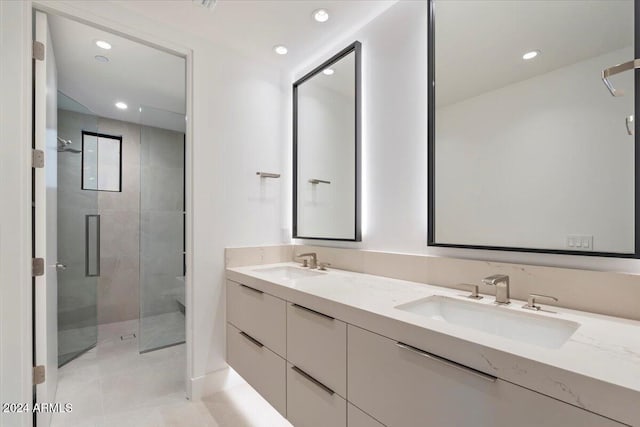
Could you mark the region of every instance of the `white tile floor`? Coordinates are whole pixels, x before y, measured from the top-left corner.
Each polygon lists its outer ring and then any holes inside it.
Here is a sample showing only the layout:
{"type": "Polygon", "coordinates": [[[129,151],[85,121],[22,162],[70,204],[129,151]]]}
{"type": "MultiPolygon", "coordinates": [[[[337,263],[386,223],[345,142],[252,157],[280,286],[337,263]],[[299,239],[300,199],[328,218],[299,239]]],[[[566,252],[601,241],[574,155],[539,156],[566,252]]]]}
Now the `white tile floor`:
{"type": "Polygon", "coordinates": [[[55,414],[52,421],[52,427],[202,427],[292,427],[289,423],[283,418],[246,383],[212,395],[196,402],[186,401],[184,379],[186,353],[184,344],[139,355],[137,339],[122,341],[119,336],[137,331],[137,321],[100,325],[98,333],[98,343],[96,347],[60,369],[56,401],[73,404],[73,411],[65,414],[55,414]]]}

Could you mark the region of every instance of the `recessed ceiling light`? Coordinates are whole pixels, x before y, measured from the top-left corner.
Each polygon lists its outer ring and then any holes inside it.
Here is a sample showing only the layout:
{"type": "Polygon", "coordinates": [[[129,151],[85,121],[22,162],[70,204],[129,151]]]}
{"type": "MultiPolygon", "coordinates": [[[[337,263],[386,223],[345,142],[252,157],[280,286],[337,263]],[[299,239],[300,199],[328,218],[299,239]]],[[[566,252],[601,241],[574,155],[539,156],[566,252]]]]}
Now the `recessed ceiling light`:
{"type": "Polygon", "coordinates": [[[273,48],[276,53],[280,55],[284,55],[287,54],[288,50],[285,46],[281,45],[278,45],[273,48]]]}
{"type": "Polygon", "coordinates": [[[529,60],[532,59],[536,57],[540,54],[540,51],[538,50],[534,50],[526,53],[521,57],[525,60],[529,60]]]}
{"type": "Polygon", "coordinates": [[[123,102],[116,102],[115,105],[118,109],[120,109],[124,110],[128,108],[127,104],[123,102]]]}
{"type": "Polygon", "coordinates": [[[329,14],[327,10],[325,9],[318,9],[313,12],[313,18],[318,22],[322,22],[320,23],[326,22],[329,18],[329,14]]]}
{"type": "Polygon", "coordinates": [[[108,50],[112,48],[111,44],[105,41],[101,40],[97,40],[95,43],[97,46],[103,49],[108,50]]]}
{"type": "Polygon", "coordinates": [[[103,63],[105,63],[109,62],[109,58],[105,56],[99,55],[97,55],[93,58],[97,61],[103,63]]]}
{"type": "Polygon", "coordinates": [[[334,74],[334,70],[330,68],[327,68],[323,70],[323,74],[328,75],[332,75],[334,74]]]}

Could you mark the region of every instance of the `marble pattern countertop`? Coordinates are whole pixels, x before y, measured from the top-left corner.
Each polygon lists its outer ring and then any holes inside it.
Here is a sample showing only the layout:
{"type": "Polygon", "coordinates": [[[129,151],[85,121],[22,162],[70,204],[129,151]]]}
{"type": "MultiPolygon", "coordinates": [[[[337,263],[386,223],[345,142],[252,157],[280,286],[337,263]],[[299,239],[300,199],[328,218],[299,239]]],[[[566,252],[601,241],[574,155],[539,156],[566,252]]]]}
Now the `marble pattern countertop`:
{"type": "MultiPolygon", "coordinates": [[[[281,266],[301,268],[297,263],[280,263],[265,265],[227,268],[227,279],[247,285],[288,301],[300,304],[392,339],[406,343],[502,379],[629,425],[640,426],[640,322],[555,307],[555,313],[533,312],[521,308],[524,302],[513,300],[509,306],[500,306],[501,310],[521,311],[541,316],[570,320],[580,324],[578,330],[559,348],[546,348],[436,320],[395,308],[399,305],[434,295],[442,295],[467,301],[468,292],[377,276],[332,269],[319,275],[295,279],[277,278],[256,270],[281,266]]],[[[488,296],[475,303],[493,305],[494,296],[488,296]]]]}

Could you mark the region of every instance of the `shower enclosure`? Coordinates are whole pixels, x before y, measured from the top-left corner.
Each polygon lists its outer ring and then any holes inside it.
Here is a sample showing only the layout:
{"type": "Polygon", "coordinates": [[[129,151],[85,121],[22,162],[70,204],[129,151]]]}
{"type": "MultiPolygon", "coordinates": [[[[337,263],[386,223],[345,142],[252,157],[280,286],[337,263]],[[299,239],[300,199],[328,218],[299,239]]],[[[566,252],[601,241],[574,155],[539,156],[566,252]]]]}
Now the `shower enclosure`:
{"type": "Polygon", "coordinates": [[[185,115],[146,106],[141,106],[140,111],[141,134],[140,145],[140,297],[139,350],[144,352],[185,342],[185,260],[184,219],[185,205],[184,192],[185,115]]]}
{"type": "Polygon", "coordinates": [[[137,124],[99,117],[77,102],[59,91],[58,128],[58,253],[61,264],[58,269],[58,357],[60,367],[97,345],[99,326],[119,322],[137,321],[138,330],[135,338],[141,353],[185,342],[184,261],[184,115],[142,106],[137,124]]]}

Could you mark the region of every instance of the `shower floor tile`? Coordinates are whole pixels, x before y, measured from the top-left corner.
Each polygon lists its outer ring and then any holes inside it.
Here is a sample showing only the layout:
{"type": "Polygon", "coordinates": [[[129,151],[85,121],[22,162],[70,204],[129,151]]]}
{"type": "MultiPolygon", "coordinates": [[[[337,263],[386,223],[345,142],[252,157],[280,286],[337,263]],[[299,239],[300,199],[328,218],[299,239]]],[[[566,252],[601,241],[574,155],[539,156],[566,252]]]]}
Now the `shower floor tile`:
{"type": "Polygon", "coordinates": [[[99,427],[192,427],[251,427],[292,427],[289,423],[256,392],[247,384],[241,381],[235,381],[238,385],[206,397],[201,401],[186,401],[184,378],[186,359],[186,346],[182,344],[140,354],[138,346],[138,321],[129,321],[100,325],[98,331],[98,343],[95,347],[59,369],[58,386],[56,402],[72,403],[74,411],[64,414],[53,414],[52,427],[78,427],[82,426],[99,427]],[[121,340],[120,336],[135,333],[137,338],[121,340]]]}

